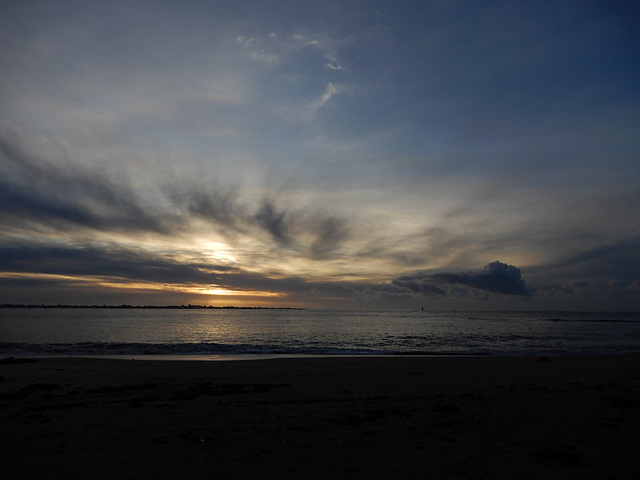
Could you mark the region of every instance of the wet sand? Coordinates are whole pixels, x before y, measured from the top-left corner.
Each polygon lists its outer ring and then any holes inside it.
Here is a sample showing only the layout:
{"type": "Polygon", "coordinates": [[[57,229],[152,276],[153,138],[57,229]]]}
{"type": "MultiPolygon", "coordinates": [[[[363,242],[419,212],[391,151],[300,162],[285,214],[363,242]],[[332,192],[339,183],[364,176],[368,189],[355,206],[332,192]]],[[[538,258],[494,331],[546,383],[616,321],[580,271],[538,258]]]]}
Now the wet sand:
{"type": "Polygon", "coordinates": [[[317,479],[349,478],[590,479],[632,479],[640,469],[640,356],[608,356],[600,357],[500,358],[310,358],[223,362],[78,359],[39,359],[34,362],[0,361],[0,392],[2,469],[4,478],[117,479],[241,478],[317,479]]]}

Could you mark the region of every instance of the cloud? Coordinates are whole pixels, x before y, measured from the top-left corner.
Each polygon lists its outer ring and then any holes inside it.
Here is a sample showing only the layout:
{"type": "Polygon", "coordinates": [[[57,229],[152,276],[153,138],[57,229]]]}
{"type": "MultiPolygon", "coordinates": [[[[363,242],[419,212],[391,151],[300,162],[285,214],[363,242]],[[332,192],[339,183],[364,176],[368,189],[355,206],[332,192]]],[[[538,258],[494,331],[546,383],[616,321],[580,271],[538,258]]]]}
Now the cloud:
{"type": "Polygon", "coordinates": [[[100,171],[90,171],[78,165],[55,165],[33,157],[20,147],[19,143],[4,136],[0,136],[0,171],[3,175],[0,181],[0,221],[4,224],[24,224],[35,222],[55,228],[63,229],[74,225],[99,230],[117,230],[167,232],[166,227],[160,219],[147,213],[133,190],[124,182],[117,183],[100,171]]]}
{"type": "Polygon", "coordinates": [[[591,276],[613,277],[619,279],[624,278],[629,280],[637,278],[640,273],[640,237],[628,238],[587,249],[566,259],[557,266],[583,270],[581,271],[582,277],[589,271],[591,276]]]}
{"type": "Polygon", "coordinates": [[[425,295],[446,295],[447,291],[442,288],[432,279],[428,277],[411,275],[409,276],[403,276],[392,281],[394,285],[425,295]]]}
{"type": "Polygon", "coordinates": [[[318,65],[318,54],[322,59],[325,69],[334,72],[347,70],[339,58],[336,47],[340,42],[330,36],[303,32],[290,35],[278,35],[275,31],[263,36],[238,35],[235,39],[236,44],[240,46],[248,57],[258,62],[271,66],[288,65],[298,69],[300,64],[318,65]],[[309,58],[301,62],[300,55],[308,55],[309,58]]]}
{"type": "MultiPolygon", "coordinates": [[[[375,285],[354,285],[352,288],[351,298],[360,301],[381,300],[386,301],[399,302],[411,300],[416,296],[416,293],[421,293],[425,295],[429,295],[429,293],[421,292],[418,285],[413,285],[417,288],[414,289],[394,283],[386,283],[375,285]]],[[[445,294],[444,290],[439,289],[438,291],[432,292],[441,295],[445,294]]]]}
{"type": "Polygon", "coordinates": [[[120,246],[76,245],[60,245],[43,244],[21,245],[9,244],[0,246],[0,263],[4,272],[57,275],[110,277],[122,281],[141,281],[163,283],[217,283],[219,274],[231,272],[233,268],[223,264],[214,264],[207,262],[181,261],[142,249],[133,249],[120,246]]]}
{"type": "Polygon", "coordinates": [[[338,71],[340,70],[344,70],[344,68],[333,54],[326,54],[325,57],[327,61],[327,62],[326,66],[332,70],[338,71]]]}
{"type": "Polygon", "coordinates": [[[289,233],[289,229],[285,219],[285,211],[278,211],[272,202],[267,200],[264,200],[260,208],[256,214],[255,219],[258,225],[268,232],[271,236],[281,244],[286,245],[290,243],[289,233]]]}
{"type": "Polygon", "coordinates": [[[450,273],[420,274],[403,276],[393,280],[393,284],[424,295],[444,295],[451,291],[446,287],[455,286],[461,286],[469,288],[498,294],[528,296],[532,294],[532,290],[526,285],[520,270],[514,266],[495,261],[487,265],[481,270],[459,273],[450,273]]]}
{"type": "Polygon", "coordinates": [[[338,91],[337,87],[332,83],[329,83],[326,88],[324,93],[323,94],[320,98],[316,110],[320,108],[334,96],[338,91]]]}
{"type": "Polygon", "coordinates": [[[557,282],[552,285],[546,285],[536,289],[536,299],[547,308],[604,311],[624,310],[637,311],[640,307],[640,280],[629,280],[574,280],[564,283],[557,282]]]}
{"type": "Polygon", "coordinates": [[[266,39],[261,39],[250,36],[240,35],[236,37],[236,43],[246,50],[249,58],[256,61],[269,65],[275,65],[280,63],[286,54],[286,49],[280,48],[277,35],[272,32],[268,35],[266,39]]]}
{"type": "MultiPolygon", "coordinates": [[[[582,282],[588,282],[592,284],[603,284],[611,281],[616,282],[631,282],[640,278],[640,237],[609,231],[602,231],[598,236],[594,232],[577,235],[573,229],[563,229],[560,225],[556,231],[557,237],[553,243],[554,249],[538,264],[527,267],[527,276],[541,289],[557,291],[563,285],[578,285],[582,282]]],[[[627,230],[631,233],[634,229],[627,223],[627,230]]],[[[565,293],[572,289],[564,289],[565,293]]],[[[601,223],[607,222],[605,218],[601,223]]]]}
{"type": "Polygon", "coordinates": [[[266,232],[281,246],[290,247],[297,255],[301,253],[309,258],[317,260],[330,258],[341,246],[351,238],[353,227],[346,219],[333,214],[328,214],[308,208],[294,209],[284,209],[277,207],[273,201],[264,199],[252,219],[261,230],[266,232]]]}
{"type": "Polygon", "coordinates": [[[36,229],[47,227],[52,231],[101,232],[108,234],[116,232],[134,237],[142,232],[166,238],[202,233],[203,224],[231,242],[240,236],[261,242],[265,251],[270,248],[264,237],[264,232],[281,247],[296,248],[296,254],[314,258],[325,257],[348,238],[349,227],[346,219],[334,214],[323,213],[312,205],[301,205],[295,208],[279,206],[276,194],[255,204],[243,195],[240,186],[207,184],[200,180],[187,183],[174,178],[173,183],[147,185],[144,191],[136,189],[126,179],[125,171],[117,178],[95,168],[91,169],[68,157],[61,165],[46,159],[47,154],[32,154],[27,152],[18,141],[5,135],[0,138],[0,225],[30,234],[36,229]]]}
{"type": "MultiPolygon", "coordinates": [[[[332,298],[339,298],[349,294],[349,290],[330,282],[311,282],[304,278],[293,275],[278,275],[249,271],[221,262],[217,262],[203,256],[199,257],[190,252],[155,252],[148,249],[128,247],[114,244],[106,245],[64,245],[42,242],[37,244],[25,245],[15,243],[0,245],[0,283],[5,289],[4,293],[23,287],[45,288],[51,291],[61,288],[80,287],[104,290],[101,294],[96,290],[93,299],[111,295],[110,289],[117,285],[121,295],[126,295],[128,291],[141,290],[163,290],[168,292],[182,289],[198,291],[204,291],[208,288],[227,289],[240,295],[244,292],[271,292],[298,299],[304,303],[312,290],[325,292],[332,298]]],[[[55,297],[47,297],[49,302],[57,303],[55,297]]]]}
{"type": "MultiPolygon", "coordinates": [[[[380,293],[379,282],[390,282],[382,296],[437,303],[449,297],[492,297],[501,305],[521,302],[530,290],[517,272],[499,265],[465,273],[467,267],[503,257],[523,268],[527,281],[548,292],[569,284],[574,298],[601,290],[606,293],[640,277],[638,199],[636,73],[630,60],[638,39],[634,23],[617,8],[584,7],[577,23],[573,10],[562,6],[542,10],[529,5],[462,8],[470,2],[441,3],[407,13],[391,1],[373,10],[346,2],[311,5],[307,2],[283,2],[248,9],[239,2],[216,2],[206,8],[114,2],[81,2],[72,8],[39,0],[8,5],[0,35],[6,46],[0,59],[3,114],[0,119],[0,241],[35,249],[29,253],[51,272],[66,271],[99,266],[123,277],[152,279],[175,267],[179,277],[208,282],[208,270],[185,258],[202,256],[266,276],[340,279],[369,299],[380,293]],[[579,287],[575,279],[591,283],[591,290],[579,287]]],[[[245,271],[224,275],[229,284],[249,282],[245,271]]],[[[23,258],[25,272],[39,267],[23,258]]]]}
{"type": "Polygon", "coordinates": [[[307,116],[314,116],[334,95],[338,93],[338,89],[333,83],[329,83],[326,87],[324,92],[321,96],[310,103],[307,108],[307,116]]]}
{"type": "Polygon", "coordinates": [[[168,186],[169,196],[174,206],[185,213],[185,219],[196,217],[204,220],[211,225],[220,233],[226,236],[230,234],[244,231],[243,219],[245,215],[246,207],[240,202],[238,189],[217,187],[205,189],[197,185],[192,185],[188,187],[182,188],[168,186]]]}
{"type": "Polygon", "coordinates": [[[316,259],[325,258],[328,254],[336,249],[349,238],[351,233],[349,226],[345,220],[336,217],[316,218],[310,230],[314,233],[316,237],[311,246],[311,252],[316,259]]]}
{"type": "MultiPolygon", "coordinates": [[[[241,45],[242,47],[246,48],[250,48],[258,46],[258,42],[255,38],[251,37],[243,36],[237,36],[236,39],[237,43],[241,45]]],[[[272,38],[274,37],[269,37],[272,38]]]]}
{"type": "Polygon", "coordinates": [[[326,61],[326,66],[332,70],[340,70],[344,69],[337,56],[335,46],[338,42],[329,36],[310,33],[299,33],[288,35],[278,35],[275,31],[263,36],[239,35],[235,37],[236,44],[248,52],[248,56],[254,60],[264,63],[274,65],[284,62],[290,56],[300,51],[307,50],[319,52],[326,61]]]}

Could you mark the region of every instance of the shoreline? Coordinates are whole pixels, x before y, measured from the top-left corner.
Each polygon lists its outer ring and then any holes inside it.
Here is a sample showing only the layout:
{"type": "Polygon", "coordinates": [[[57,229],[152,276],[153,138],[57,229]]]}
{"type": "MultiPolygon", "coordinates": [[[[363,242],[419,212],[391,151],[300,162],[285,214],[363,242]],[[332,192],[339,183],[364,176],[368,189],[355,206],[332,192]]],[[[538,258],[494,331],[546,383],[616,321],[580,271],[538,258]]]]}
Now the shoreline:
{"type": "Polygon", "coordinates": [[[114,360],[125,361],[129,360],[157,362],[207,362],[226,361],[252,361],[286,359],[293,360],[316,359],[396,359],[400,358],[411,359],[466,358],[472,359],[477,358],[531,359],[545,361],[558,358],[632,357],[636,356],[640,357],[640,353],[633,351],[618,351],[614,352],[592,353],[548,353],[544,352],[527,354],[517,353],[398,353],[360,354],[348,353],[340,354],[326,353],[232,353],[210,354],[52,354],[26,354],[0,353],[0,364],[4,362],[11,363],[12,358],[18,363],[24,360],[36,360],[83,359],[114,360]]]}
{"type": "Polygon", "coordinates": [[[338,478],[633,478],[640,467],[637,451],[637,432],[640,428],[640,354],[594,356],[510,357],[383,356],[272,358],[267,361],[169,361],[90,358],[39,358],[32,361],[0,364],[0,413],[4,430],[0,444],[6,458],[3,468],[9,476],[45,475],[55,478],[178,478],[198,475],[338,478]]]}
{"type": "MultiPolygon", "coordinates": [[[[236,361],[252,361],[286,359],[297,360],[331,358],[345,359],[354,358],[376,358],[380,359],[407,358],[491,358],[501,357],[522,358],[541,358],[546,357],[550,355],[533,355],[529,356],[519,355],[462,354],[327,354],[275,354],[165,354],[136,354],[128,355],[124,354],[102,355],[63,355],[45,354],[41,355],[19,354],[6,356],[0,354],[0,362],[15,359],[19,362],[23,360],[76,359],[124,360],[172,362],[170,361],[183,362],[236,361]]],[[[605,354],[602,356],[611,355],[619,355],[617,354],[605,354]]],[[[621,355],[628,355],[626,352],[621,355]]]]}

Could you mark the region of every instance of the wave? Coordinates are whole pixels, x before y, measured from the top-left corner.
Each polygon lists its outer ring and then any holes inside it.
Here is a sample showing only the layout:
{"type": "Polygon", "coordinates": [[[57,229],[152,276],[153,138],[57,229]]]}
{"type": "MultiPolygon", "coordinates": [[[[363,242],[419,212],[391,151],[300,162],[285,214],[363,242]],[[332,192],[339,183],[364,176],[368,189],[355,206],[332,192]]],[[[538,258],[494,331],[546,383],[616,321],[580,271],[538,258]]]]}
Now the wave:
{"type": "Polygon", "coordinates": [[[83,342],[81,343],[61,343],[39,344],[17,343],[0,343],[0,355],[7,356],[167,356],[186,356],[265,355],[301,356],[305,355],[324,356],[337,356],[341,355],[356,356],[392,356],[396,355],[415,356],[542,356],[640,353],[640,348],[589,348],[585,349],[553,348],[538,349],[516,348],[500,350],[481,347],[477,345],[459,349],[441,348],[432,350],[420,349],[410,349],[404,350],[358,347],[325,347],[241,344],[199,343],[133,343],[83,342]]]}
{"type": "Polygon", "coordinates": [[[538,320],[543,322],[570,323],[611,323],[609,324],[618,323],[633,323],[637,324],[640,323],[640,320],[636,319],[625,319],[605,318],[587,319],[581,318],[577,319],[569,318],[543,318],[538,320]]]}
{"type": "Polygon", "coordinates": [[[202,355],[273,354],[320,354],[337,355],[346,354],[381,355],[394,353],[386,350],[362,348],[295,347],[280,345],[258,345],[207,343],[176,343],[170,344],[160,343],[117,343],[83,342],[76,343],[29,344],[23,343],[0,343],[0,353],[6,355],[167,355],[202,355]]]}

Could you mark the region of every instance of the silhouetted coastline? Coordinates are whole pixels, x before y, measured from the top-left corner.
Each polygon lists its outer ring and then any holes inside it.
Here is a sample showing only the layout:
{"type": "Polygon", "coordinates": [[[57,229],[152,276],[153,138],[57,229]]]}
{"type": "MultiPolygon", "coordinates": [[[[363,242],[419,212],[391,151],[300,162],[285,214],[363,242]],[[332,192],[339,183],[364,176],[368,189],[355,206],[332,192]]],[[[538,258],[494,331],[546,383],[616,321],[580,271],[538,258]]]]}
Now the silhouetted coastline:
{"type": "Polygon", "coordinates": [[[58,304],[53,305],[49,304],[1,304],[0,308],[27,308],[31,309],[35,308],[44,309],[56,308],[75,309],[229,309],[252,310],[306,310],[305,308],[295,307],[272,307],[250,306],[234,306],[230,305],[226,306],[198,305],[131,305],[127,304],[117,305],[80,305],[58,304]]]}

